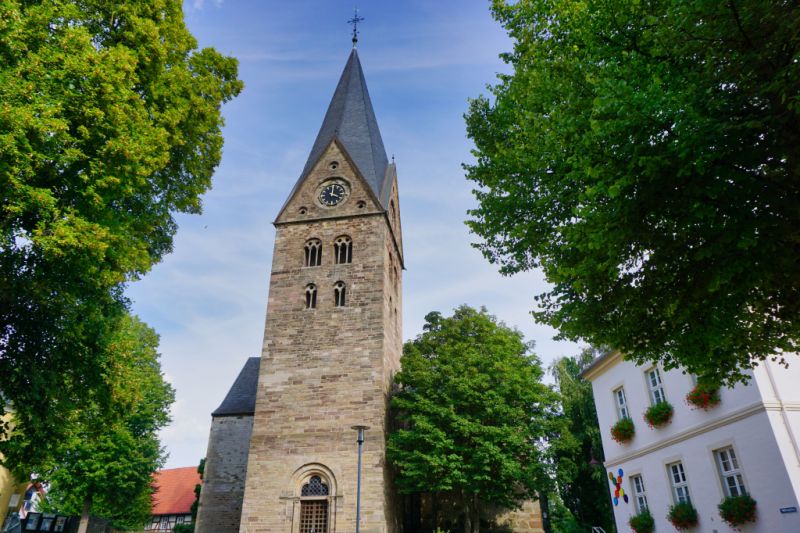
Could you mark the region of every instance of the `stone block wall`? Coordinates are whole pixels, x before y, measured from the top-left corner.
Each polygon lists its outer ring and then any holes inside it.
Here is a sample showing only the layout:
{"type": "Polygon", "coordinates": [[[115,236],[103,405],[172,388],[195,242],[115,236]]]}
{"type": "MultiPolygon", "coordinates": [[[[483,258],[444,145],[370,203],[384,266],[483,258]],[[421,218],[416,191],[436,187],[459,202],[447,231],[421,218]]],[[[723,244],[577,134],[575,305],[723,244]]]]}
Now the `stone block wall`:
{"type": "Polygon", "coordinates": [[[213,418],[211,427],[196,525],[195,529],[196,533],[235,533],[239,531],[244,492],[249,447],[253,424],[253,416],[223,416],[213,418]]]}
{"type": "Polygon", "coordinates": [[[240,531],[250,533],[286,533],[299,531],[301,485],[317,474],[329,485],[329,531],[355,531],[357,456],[356,433],[350,427],[360,423],[371,427],[366,433],[361,483],[361,532],[380,533],[397,531],[397,520],[384,449],[391,378],[399,366],[401,305],[399,289],[402,270],[386,214],[346,156],[334,142],[302,185],[295,191],[276,222],[276,232],[266,324],[242,518],[240,531]],[[322,207],[316,199],[321,185],[333,176],[347,182],[347,198],[334,208],[322,207]],[[352,264],[334,264],[333,241],[344,234],[353,241],[352,264]],[[310,238],[322,241],[322,265],[304,267],[304,245],[310,238]],[[333,285],[342,280],[347,286],[347,306],[335,307],[333,285]],[[305,287],[313,283],[317,288],[317,308],[305,309],[305,287]],[[392,254],[397,268],[388,279],[392,254]]]}

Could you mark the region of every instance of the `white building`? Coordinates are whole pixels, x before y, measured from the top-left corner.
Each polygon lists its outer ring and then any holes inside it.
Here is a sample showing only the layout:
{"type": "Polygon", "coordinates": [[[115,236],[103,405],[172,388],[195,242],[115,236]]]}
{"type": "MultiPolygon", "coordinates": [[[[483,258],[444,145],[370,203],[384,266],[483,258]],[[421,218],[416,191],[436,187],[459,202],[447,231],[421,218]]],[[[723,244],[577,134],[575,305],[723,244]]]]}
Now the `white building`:
{"type": "MultiPolygon", "coordinates": [[[[642,367],[626,360],[616,351],[596,359],[582,375],[592,383],[604,451],[606,471],[616,476],[620,468],[623,472],[621,487],[628,498],[627,504],[621,494],[614,509],[618,532],[630,531],[629,518],[646,506],[654,518],[657,532],[676,531],[667,518],[669,506],[687,497],[698,512],[698,525],[690,531],[701,533],[725,533],[735,531],[720,518],[717,506],[725,497],[744,490],[757,501],[757,520],[743,527],[744,532],[800,533],[800,361],[795,357],[788,369],[774,363],[762,364],[754,370],[749,384],[720,390],[720,404],[708,410],[692,408],[685,398],[695,385],[694,377],[677,370],[666,371],[656,366],[642,367]],[[672,422],[660,428],[649,428],[642,413],[662,396],[674,406],[672,422]],[[612,439],[611,428],[621,418],[629,415],[635,425],[635,434],[629,442],[621,444],[612,439]]],[[[612,497],[616,487],[609,482],[612,497]]]]}

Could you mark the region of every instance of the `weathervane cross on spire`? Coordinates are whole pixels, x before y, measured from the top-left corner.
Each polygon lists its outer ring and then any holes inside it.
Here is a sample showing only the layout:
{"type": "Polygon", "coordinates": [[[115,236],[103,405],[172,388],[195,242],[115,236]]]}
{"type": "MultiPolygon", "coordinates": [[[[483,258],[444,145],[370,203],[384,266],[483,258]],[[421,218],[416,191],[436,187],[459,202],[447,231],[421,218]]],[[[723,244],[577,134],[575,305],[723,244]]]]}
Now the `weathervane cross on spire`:
{"type": "Polygon", "coordinates": [[[353,47],[355,48],[358,41],[358,33],[357,27],[358,23],[366,20],[358,15],[358,7],[355,8],[355,13],[353,18],[346,22],[353,25],[353,32],[352,37],[353,47]]]}

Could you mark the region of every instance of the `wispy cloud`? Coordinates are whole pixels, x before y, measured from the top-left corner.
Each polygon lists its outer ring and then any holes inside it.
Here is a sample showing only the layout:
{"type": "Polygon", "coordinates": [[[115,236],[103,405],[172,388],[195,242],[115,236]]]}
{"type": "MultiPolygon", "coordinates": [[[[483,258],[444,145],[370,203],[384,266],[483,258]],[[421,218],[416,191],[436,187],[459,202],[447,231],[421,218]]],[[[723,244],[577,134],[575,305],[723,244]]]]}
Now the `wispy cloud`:
{"type": "MultiPolygon", "coordinates": [[[[214,189],[205,196],[203,216],[180,216],[174,252],[129,291],[136,312],[160,333],[163,367],[177,391],[172,424],[161,433],[170,455],[168,467],[194,465],[206,452],[211,411],[218,406],[247,358],[261,353],[274,231],[271,223],[300,173],[350,48],[347,20],[351,7],[324,0],[296,0],[292,2],[222,2],[218,0],[186,0],[187,22],[202,46],[212,46],[239,59],[245,92],[222,109],[226,118],[224,157],[214,179],[214,189]]],[[[407,270],[404,274],[404,338],[409,339],[421,332],[425,313],[436,310],[447,313],[460,304],[486,305],[490,312],[535,340],[543,360],[578,351],[576,344],[552,341],[554,330],[532,322],[533,295],[548,289],[540,273],[533,272],[504,278],[469,245],[473,239],[463,222],[474,201],[460,164],[471,159],[462,116],[468,97],[482,93],[498,72],[508,68],[496,56],[511,47],[507,36],[489,16],[487,2],[409,0],[403,3],[373,2],[361,10],[366,20],[358,47],[388,153],[397,155],[407,270]]]]}
{"type": "MultiPolygon", "coordinates": [[[[205,8],[206,4],[205,0],[192,0],[192,8],[197,11],[201,11],[205,8]]],[[[223,4],[224,0],[211,0],[211,2],[215,7],[219,7],[223,4]]]]}

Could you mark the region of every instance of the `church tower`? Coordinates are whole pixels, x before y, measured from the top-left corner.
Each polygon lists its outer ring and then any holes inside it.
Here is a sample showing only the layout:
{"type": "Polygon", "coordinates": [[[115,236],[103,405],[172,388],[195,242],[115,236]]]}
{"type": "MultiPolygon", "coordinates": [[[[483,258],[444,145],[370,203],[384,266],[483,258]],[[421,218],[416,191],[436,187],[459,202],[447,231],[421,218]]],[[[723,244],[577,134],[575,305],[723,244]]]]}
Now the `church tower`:
{"type": "Polygon", "coordinates": [[[245,533],[343,533],[355,531],[357,464],[356,424],[369,426],[363,448],[361,483],[361,532],[370,533],[397,531],[395,505],[385,453],[388,399],[394,374],[398,371],[401,352],[401,282],[403,262],[396,169],[387,158],[356,49],[352,49],[304,169],[274,222],[276,232],[262,355],[259,368],[240,527],[245,533]]]}

